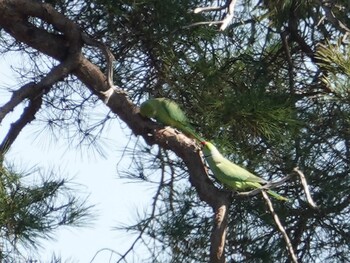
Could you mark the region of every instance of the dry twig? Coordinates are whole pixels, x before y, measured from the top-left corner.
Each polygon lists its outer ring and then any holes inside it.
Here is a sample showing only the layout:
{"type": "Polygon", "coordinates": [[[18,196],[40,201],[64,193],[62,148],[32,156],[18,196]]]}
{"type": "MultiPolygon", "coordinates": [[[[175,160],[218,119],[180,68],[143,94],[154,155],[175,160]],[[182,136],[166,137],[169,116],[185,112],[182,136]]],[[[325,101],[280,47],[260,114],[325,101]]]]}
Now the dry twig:
{"type": "Polygon", "coordinates": [[[288,235],[285,230],[277,214],[274,210],[272,203],[268,195],[265,190],[261,190],[262,194],[265,200],[274,219],[276,224],[284,239],[286,243],[287,248],[290,254],[292,262],[297,263],[298,263],[298,260],[288,235]]]}
{"type": "Polygon", "coordinates": [[[306,178],[302,171],[297,167],[296,167],[292,170],[298,174],[301,180],[301,182],[303,186],[306,197],[308,202],[311,207],[316,209],[318,208],[316,204],[313,200],[311,195],[309,189],[306,179],[306,178]]]}
{"type": "Polygon", "coordinates": [[[82,38],[85,43],[91,46],[93,46],[99,48],[102,52],[107,62],[107,83],[109,88],[107,91],[101,92],[103,94],[105,98],[104,102],[107,104],[110,98],[114,92],[115,88],[113,81],[113,62],[115,58],[113,54],[106,45],[101,42],[98,41],[93,39],[86,34],[87,33],[82,33],[82,38]]]}
{"type": "Polygon", "coordinates": [[[229,0],[222,6],[221,6],[199,7],[195,8],[193,12],[196,13],[207,12],[220,11],[226,9],[226,12],[222,20],[218,21],[200,22],[194,23],[187,27],[191,27],[199,25],[203,25],[208,24],[208,25],[221,24],[221,25],[219,29],[220,31],[224,31],[232,20],[234,16],[234,10],[237,0],[229,0]]]}

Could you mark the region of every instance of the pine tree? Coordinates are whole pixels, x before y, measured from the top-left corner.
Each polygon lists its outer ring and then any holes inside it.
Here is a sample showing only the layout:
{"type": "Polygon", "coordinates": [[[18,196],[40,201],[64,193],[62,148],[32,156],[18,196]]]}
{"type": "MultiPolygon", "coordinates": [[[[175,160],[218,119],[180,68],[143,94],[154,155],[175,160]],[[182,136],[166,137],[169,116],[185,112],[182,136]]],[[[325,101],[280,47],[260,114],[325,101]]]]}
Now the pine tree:
{"type": "Polygon", "coordinates": [[[144,180],[158,183],[150,213],[124,229],[139,233],[138,241],[150,249],[150,262],[284,262],[290,261],[290,254],[261,194],[245,197],[233,194],[218,183],[208,174],[200,155],[198,146],[191,140],[140,116],[136,105],[150,97],[165,97],[176,101],[187,113],[199,133],[216,144],[227,158],[268,180],[275,181],[293,173],[292,178],[276,190],[293,201],[288,205],[274,202],[275,210],[281,219],[299,262],[319,261],[345,262],[349,253],[348,221],[349,211],[349,78],[350,70],[348,42],[349,38],[349,5],[347,1],[246,1],[241,3],[229,1],[220,8],[206,10],[207,1],[114,1],[106,0],[72,1],[46,1],[52,5],[44,5],[35,1],[14,0],[16,6],[0,1],[0,16],[2,54],[15,49],[21,50],[32,74],[22,74],[21,83],[27,83],[13,91],[12,96],[0,110],[0,121],[18,105],[25,105],[24,113],[8,132],[0,146],[2,151],[11,145],[22,129],[39,116],[46,121],[46,126],[52,134],[66,132],[71,143],[95,145],[98,152],[104,152],[98,142],[100,131],[116,115],[128,126],[133,134],[141,137],[130,150],[134,160],[134,170],[128,173],[131,180],[144,180]],[[318,209],[308,206],[300,181],[293,171],[297,167],[305,174],[318,209]],[[89,116],[97,107],[107,107],[112,113],[91,124],[89,116]],[[109,71],[106,45],[115,57],[114,78],[102,72],[109,71]],[[44,55],[54,58],[58,63],[50,61],[44,55]],[[111,81],[118,86],[111,89],[111,81]],[[48,68],[40,67],[44,61],[48,68]],[[158,145],[159,150],[149,146],[158,145]]]}
{"type": "Polygon", "coordinates": [[[87,205],[85,200],[80,199],[74,195],[74,191],[69,186],[69,182],[63,179],[54,178],[52,173],[51,178],[40,175],[38,169],[34,169],[26,173],[22,172],[16,172],[12,166],[5,166],[3,163],[0,169],[0,234],[1,238],[0,257],[2,262],[17,262],[27,260],[22,256],[23,248],[35,249],[40,246],[40,242],[44,239],[52,238],[55,231],[61,226],[79,226],[86,225],[92,217],[90,211],[91,206],[87,205]],[[38,181],[31,185],[30,181],[38,181]]]}

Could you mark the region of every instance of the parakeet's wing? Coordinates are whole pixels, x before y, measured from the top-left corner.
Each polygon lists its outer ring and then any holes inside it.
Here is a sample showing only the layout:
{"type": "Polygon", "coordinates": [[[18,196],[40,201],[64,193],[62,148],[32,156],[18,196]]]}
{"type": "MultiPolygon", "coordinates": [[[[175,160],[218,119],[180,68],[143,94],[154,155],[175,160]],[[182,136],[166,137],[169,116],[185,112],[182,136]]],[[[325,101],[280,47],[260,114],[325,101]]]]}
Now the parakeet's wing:
{"type": "Polygon", "coordinates": [[[177,122],[179,122],[183,124],[189,124],[189,122],[186,116],[179,106],[174,102],[166,99],[163,100],[164,110],[166,111],[170,118],[177,122]]]}
{"type": "Polygon", "coordinates": [[[257,176],[256,176],[243,168],[233,163],[224,157],[221,161],[216,163],[217,166],[220,171],[225,175],[227,180],[237,181],[248,182],[255,182],[265,184],[266,182],[265,180],[257,176]]]}
{"type": "MultiPolygon", "coordinates": [[[[195,138],[199,141],[205,140],[199,136],[194,130],[190,124],[185,114],[178,105],[174,102],[170,100],[163,98],[157,98],[149,100],[152,107],[150,108],[148,116],[153,117],[159,122],[165,124],[163,125],[171,126],[175,128],[189,136],[195,138]]],[[[145,111],[146,113],[146,107],[144,105],[145,111]]]]}

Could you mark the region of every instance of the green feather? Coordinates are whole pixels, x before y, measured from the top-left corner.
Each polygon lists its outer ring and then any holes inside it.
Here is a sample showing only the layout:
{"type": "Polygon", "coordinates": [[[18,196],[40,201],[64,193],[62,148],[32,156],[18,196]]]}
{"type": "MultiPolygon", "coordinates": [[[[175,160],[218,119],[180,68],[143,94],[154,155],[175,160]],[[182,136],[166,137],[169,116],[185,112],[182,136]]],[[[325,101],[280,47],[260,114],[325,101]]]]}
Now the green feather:
{"type": "Polygon", "coordinates": [[[188,119],[185,114],[181,109],[175,102],[168,99],[162,98],[151,99],[146,101],[142,103],[140,107],[140,111],[141,115],[149,118],[153,118],[164,125],[170,126],[177,129],[192,138],[196,138],[199,142],[204,141],[204,139],[199,136],[194,130],[188,119]]]}
{"type": "MultiPolygon", "coordinates": [[[[245,169],[233,163],[224,157],[211,142],[202,142],[203,146],[203,152],[204,156],[208,163],[210,168],[215,176],[220,182],[234,190],[242,190],[262,188],[262,184],[266,184],[267,181],[251,173],[245,169]]],[[[273,191],[269,190],[266,192],[277,199],[287,201],[288,199],[284,197],[279,195],[273,191]]]]}

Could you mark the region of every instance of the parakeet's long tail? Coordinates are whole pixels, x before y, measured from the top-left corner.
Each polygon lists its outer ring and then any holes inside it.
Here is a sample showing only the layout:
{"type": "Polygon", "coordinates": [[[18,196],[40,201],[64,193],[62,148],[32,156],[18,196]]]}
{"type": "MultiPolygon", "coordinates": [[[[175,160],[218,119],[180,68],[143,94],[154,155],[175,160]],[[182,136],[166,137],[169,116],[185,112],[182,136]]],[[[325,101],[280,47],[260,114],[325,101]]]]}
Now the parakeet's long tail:
{"type": "Polygon", "coordinates": [[[280,195],[275,192],[271,190],[267,190],[267,193],[274,197],[275,198],[282,201],[289,201],[289,199],[280,195]]]}

